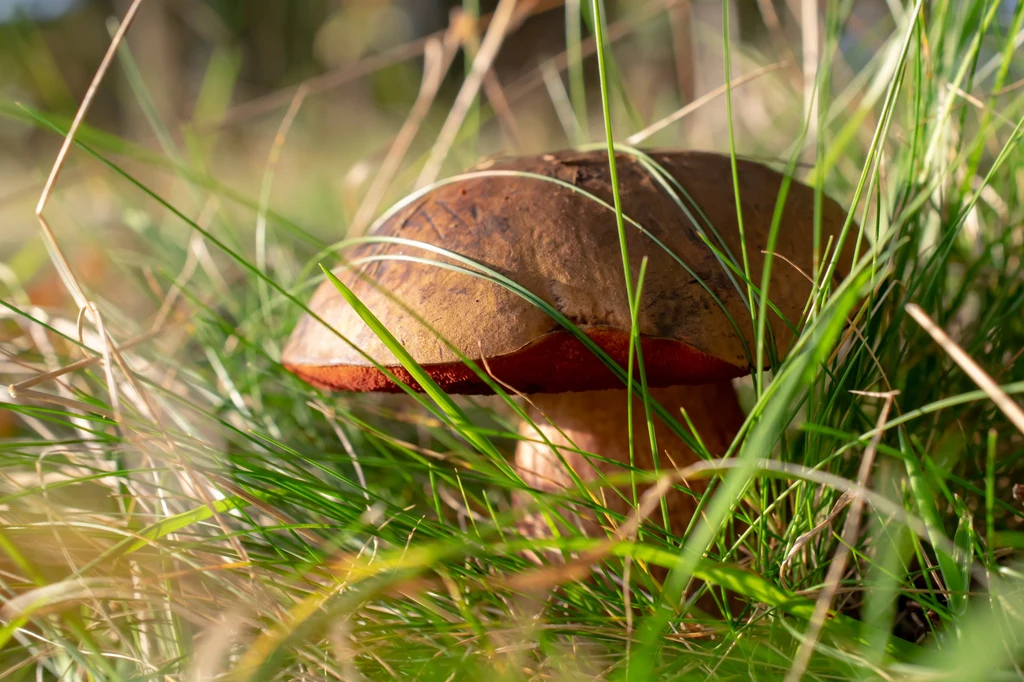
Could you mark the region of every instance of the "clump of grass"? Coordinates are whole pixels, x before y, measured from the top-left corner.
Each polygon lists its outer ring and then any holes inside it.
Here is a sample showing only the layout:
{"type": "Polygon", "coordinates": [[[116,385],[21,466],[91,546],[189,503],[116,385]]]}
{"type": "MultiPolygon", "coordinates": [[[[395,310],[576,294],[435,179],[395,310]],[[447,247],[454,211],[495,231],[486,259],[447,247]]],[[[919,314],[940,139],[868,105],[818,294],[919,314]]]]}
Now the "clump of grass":
{"type": "MultiPolygon", "coordinates": [[[[849,227],[866,237],[855,272],[836,290],[822,286],[808,303],[797,349],[745,386],[750,417],[728,460],[689,473],[720,478],[701,502],[703,514],[685,537],[672,537],[646,521],[637,538],[526,538],[516,535],[508,493],[522,484],[503,460],[518,439],[513,410],[499,400],[324,395],[289,376],[279,365],[281,346],[303,308],[329,240],[269,210],[279,168],[268,162],[263,188],[234,192],[204,170],[210,148],[182,145],[147,104],[146,83],[122,45],[121,65],[162,146],[160,155],[82,125],[73,152],[112,185],[145,243],[104,249],[118,268],[118,289],[81,289],[93,309],[39,307],[25,284],[35,273],[3,270],[2,368],[15,388],[0,413],[15,417],[0,445],[0,591],[0,670],[11,679],[405,679],[676,679],[1002,679],[1020,672],[1020,508],[1011,491],[1021,478],[1024,441],[1011,420],[1023,389],[1024,203],[1018,199],[1024,93],[1014,82],[1024,70],[1015,45],[1024,23],[1024,3],[1005,20],[996,1],[944,1],[890,7],[895,28],[865,67],[840,85],[837,49],[851,3],[829,2],[814,108],[793,92],[788,147],[780,161],[852,206],[849,227]],[[729,619],[696,618],[680,602],[691,578],[732,611],[729,619]],[[538,566],[526,557],[560,549],[568,563],[538,566]],[[174,196],[142,178],[156,170],[173,179],[174,196]],[[672,570],[664,586],[651,575],[651,565],[672,570]],[[143,294],[129,309],[126,286],[143,294]],[[957,348],[977,364],[967,373],[957,348]]],[[[584,119],[587,86],[601,95],[605,143],[636,114],[598,3],[574,2],[568,28],[570,120],[584,119]],[[593,33],[603,62],[596,82],[586,81],[582,26],[593,33]]],[[[738,260],[758,339],[757,357],[774,358],[764,331],[768,306],[738,260]]],[[[472,105],[458,145],[479,144],[495,107],[466,93],[472,105]]],[[[67,132],[68,120],[9,102],[1,113],[58,134],[67,132]]],[[[411,160],[392,191],[409,190],[427,155],[411,160]]],[[[813,281],[830,282],[826,243],[813,281]]],[[[627,273],[628,288],[642,296],[640,273],[627,273]]],[[[566,135],[584,142],[589,126],[583,121],[566,135]]],[[[291,130],[281,124],[274,148],[279,155],[291,130]]],[[[301,116],[302,90],[284,119],[301,116]]],[[[412,129],[437,124],[420,113],[412,129]]],[[[630,368],[644,393],[641,362],[630,368]]]]}

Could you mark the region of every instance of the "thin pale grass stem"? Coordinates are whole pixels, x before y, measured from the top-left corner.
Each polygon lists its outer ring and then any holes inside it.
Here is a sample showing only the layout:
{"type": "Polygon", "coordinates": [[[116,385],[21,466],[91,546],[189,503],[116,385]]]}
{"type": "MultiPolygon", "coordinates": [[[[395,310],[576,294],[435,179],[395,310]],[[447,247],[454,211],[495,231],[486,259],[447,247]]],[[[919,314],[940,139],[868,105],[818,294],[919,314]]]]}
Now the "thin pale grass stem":
{"type": "MultiPolygon", "coordinates": [[[[478,522],[484,523],[490,519],[488,517],[476,511],[470,507],[463,491],[462,501],[457,500],[452,493],[442,484],[438,484],[438,494],[442,501],[451,509],[460,515],[468,518],[473,522],[474,526],[478,522]]],[[[409,543],[405,546],[408,550],[409,543]]]]}
{"type": "Polygon", "coordinates": [[[512,111],[502,85],[495,70],[491,68],[485,73],[482,88],[505,134],[510,140],[517,151],[522,152],[526,147],[525,137],[512,111]]]}
{"type": "MultiPolygon", "coordinates": [[[[311,531],[300,526],[297,521],[287,514],[274,507],[258,497],[249,493],[244,489],[212,471],[205,471],[206,476],[215,481],[219,487],[244,500],[250,505],[272,517],[284,525],[295,526],[294,532],[300,535],[314,547],[319,547],[324,544],[323,539],[311,531]]],[[[245,562],[249,562],[248,558],[244,558],[245,562]]]]}
{"type": "MultiPolygon", "coordinates": [[[[628,251],[623,210],[618,178],[608,82],[609,60],[604,37],[605,27],[602,8],[602,0],[593,0],[591,5],[594,35],[597,51],[602,109],[608,158],[609,176],[612,192],[618,239],[620,248],[625,292],[630,309],[631,324],[627,370],[627,386],[633,386],[634,353],[641,381],[641,397],[643,401],[647,418],[651,452],[654,470],[660,469],[659,455],[653,423],[650,418],[650,401],[641,347],[637,342],[639,335],[638,315],[639,299],[647,263],[646,257],[642,262],[636,285],[635,293],[628,251]]],[[[633,395],[629,392],[626,397],[627,407],[626,413],[630,464],[634,461],[633,404],[633,395]]],[[[665,529],[669,530],[670,520],[666,501],[662,500],[662,512],[665,529]]],[[[636,504],[634,485],[634,504],[636,504]]]]}
{"type": "MultiPolygon", "coordinates": [[[[824,588],[816,601],[809,627],[803,638],[792,666],[786,677],[786,682],[799,682],[802,678],[813,654],[840,581],[845,571],[853,547],[859,534],[860,520],[864,507],[864,498],[857,496],[852,500],[844,525],[841,540],[833,557],[824,581],[824,588]]],[[[865,394],[885,400],[876,424],[876,433],[866,449],[859,468],[857,482],[858,486],[865,489],[895,396],[895,392],[865,394]]]]}
{"type": "Polygon", "coordinates": [[[691,0],[682,0],[668,10],[669,25],[671,33],[671,42],[674,58],[674,65],[680,99],[685,103],[691,103],[695,98],[695,72],[697,67],[693,42],[693,27],[692,4],[691,0]]]}
{"type": "Polygon", "coordinates": [[[839,515],[853,500],[853,495],[848,492],[844,492],[833,506],[826,518],[809,530],[797,537],[792,546],[787,552],[779,566],[779,579],[782,586],[787,588],[791,587],[787,578],[787,570],[792,559],[812,540],[827,528],[831,528],[832,523],[839,515]]]}
{"type": "Polygon", "coordinates": [[[580,123],[575,113],[570,96],[566,89],[559,72],[550,60],[544,60],[539,66],[548,95],[567,140],[574,146],[582,143],[584,138],[580,123]]]}
{"type": "Polygon", "coordinates": [[[805,144],[810,156],[807,160],[813,160],[814,150],[817,144],[817,134],[819,101],[817,95],[817,82],[820,46],[820,25],[817,0],[801,0],[800,16],[803,62],[803,85],[804,115],[808,126],[805,144]]]}
{"type": "Polygon", "coordinates": [[[963,99],[979,110],[995,117],[1001,122],[1013,126],[1017,123],[1010,119],[997,110],[993,108],[979,98],[967,92],[958,86],[952,83],[947,83],[946,86],[949,92],[963,99]]]}
{"type": "Polygon", "coordinates": [[[440,87],[454,60],[458,48],[457,33],[449,28],[441,40],[430,38],[424,47],[424,66],[422,82],[416,99],[408,115],[388,151],[355,214],[348,231],[349,236],[360,236],[370,224],[411,145],[438,94],[440,87]]]}
{"type": "MultiPolygon", "coordinates": [[[[747,302],[751,319],[752,328],[756,337],[758,325],[753,293],[753,285],[745,235],[742,203],[737,164],[731,81],[731,46],[729,0],[722,2],[723,42],[723,54],[726,83],[725,92],[726,113],[734,199],[743,270],[746,286],[747,302]]],[[[760,395],[762,388],[761,378],[762,368],[758,367],[755,384],[756,393],[760,395]]],[[[761,348],[754,350],[761,357],[761,348]]]]}
{"type": "MultiPolygon", "coordinates": [[[[583,70],[582,29],[582,15],[581,0],[564,0],[564,14],[566,27],[565,36],[566,48],[563,53],[564,61],[562,68],[568,70],[569,95],[575,126],[580,135],[580,142],[586,142],[588,135],[589,122],[587,109],[585,75],[583,70]]],[[[556,66],[554,70],[558,74],[560,69],[556,66]]]]}
{"type": "MultiPolygon", "coordinates": [[[[59,365],[58,357],[45,330],[50,328],[48,315],[41,309],[33,307],[25,318],[30,321],[25,327],[25,331],[31,339],[34,345],[41,353],[46,367],[57,369],[59,365]]],[[[70,420],[82,440],[88,443],[92,435],[89,430],[89,425],[83,418],[71,415],[70,420]]],[[[44,435],[48,441],[57,440],[55,436],[44,434],[53,434],[50,430],[44,426],[42,421],[23,415],[26,423],[32,425],[36,432],[44,435]]],[[[56,388],[60,394],[67,399],[72,399],[73,395],[69,388],[59,381],[56,388]]],[[[4,350],[5,354],[18,364],[27,366],[13,355],[4,350]]],[[[88,448],[98,451],[98,445],[90,444],[88,448]]]]}
{"type": "Polygon", "coordinates": [[[954,341],[916,304],[910,303],[904,307],[908,313],[988,396],[1020,432],[1024,434],[1024,410],[1006,394],[1000,386],[954,341]]]}
{"type": "Polygon", "coordinates": [[[358,481],[363,489],[363,494],[368,504],[367,506],[369,510],[371,499],[369,493],[369,486],[356,452],[350,440],[338,423],[335,411],[319,400],[310,402],[313,407],[323,414],[351,460],[358,481]]]}
{"type": "MultiPolygon", "coordinates": [[[[62,541],[58,528],[57,520],[53,513],[54,505],[50,496],[43,466],[45,458],[49,455],[58,453],[57,448],[46,448],[40,454],[35,463],[36,474],[39,482],[39,488],[47,525],[52,534],[54,545],[58,549],[66,564],[74,573],[78,572],[77,564],[71,555],[66,543],[62,541]]],[[[106,617],[106,613],[99,603],[94,603],[95,610],[106,617]]],[[[39,589],[45,589],[51,585],[37,583],[39,589]]],[[[88,585],[83,585],[87,596],[91,596],[88,585]]]]}
{"type": "Polygon", "coordinates": [[[53,232],[43,215],[46,206],[74,140],[75,135],[86,115],[102,81],[143,0],[133,0],[110,44],[86,92],[53,164],[35,209],[35,214],[40,224],[48,250],[57,270],[80,310],[87,310],[98,330],[103,344],[104,371],[115,419],[120,427],[121,421],[120,404],[111,359],[112,340],[108,336],[99,312],[95,305],[86,298],[84,291],[59,245],[53,232]]]}
{"type": "Polygon", "coordinates": [[[796,63],[796,57],[789,45],[787,38],[783,32],[780,20],[775,8],[773,0],[756,0],[760,14],[765,25],[768,30],[775,47],[783,57],[785,62],[796,63]]]}
{"type": "MultiPolygon", "coordinates": [[[[652,0],[640,8],[606,27],[605,44],[609,45],[633,34],[634,30],[659,14],[677,5],[681,0],[652,0]]],[[[597,46],[594,35],[580,42],[578,50],[566,50],[554,56],[551,60],[559,72],[567,70],[577,57],[581,59],[596,54],[597,46]]],[[[526,95],[543,82],[543,76],[535,69],[525,74],[506,88],[506,92],[510,101],[514,101],[526,95]]],[[[586,127],[586,121],[581,119],[581,126],[586,127]]],[[[581,0],[576,0],[577,5],[581,0]]]]}
{"type": "Polygon", "coordinates": [[[133,0],[110,44],[85,94],[52,167],[35,210],[36,216],[41,216],[74,140],[75,135],[86,115],[98,89],[117,51],[143,0],[133,0]]]}
{"type": "MultiPolygon", "coordinates": [[[[27,380],[8,386],[8,391],[13,400],[25,394],[25,390],[44,382],[56,379],[66,374],[89,367],[102,360],[102,356],[94,355],[80,360],[55,370],[39,374],[27,380]]],[[[122,351],[128,350],[149,340],[163,333],[166,328],[156,328],[120,345],[122,351]]]]}
{"type": "MultiPolygon", "coordinates": [[[[166,434],[157,410],[128,367],[112,337],[108,334],[98,310],[94,304],[86,299],[84,291],[71,269],[42,213],[66,158],[74,137],[109,66],[142,0],[135,0],[121,22],[108,50],[81,104],[52,169],[36,210],[51,256],[68,289],[79,305],[79,326],[81,326],[82,314],[87,311],[95,324],[101,340],[101,352],[112,410],[112,417],[120,429],[124,429],[116,380],[113,373],[114,362],[120,367],[128,383],[145,404],[150,417],[162,432],[166,434]]],[[[183,469],[191,480],[192,486],[210,509],[214,517],[240,557],[248,562],[248,556],[237,537],[230,532],[222,516],[217,510],[204,485],[183,461],[183,469]]],[[[22,395],[52,402],[64,399],[33,391],[29,393],[22,389],[22,395]]],[[[167,442],[167,454],[173,453],[175,449],[168,437],[167,442]]],[[[96,411],[95,406],[89,406],[89,410],[96,411]]],[[[70,403],[63,406],[74,406],[74,400],[70,403]]]]}
{"type": "MultiPolygon", "coordinates": [[[[161,328],[172,311],[178,300],[184,287],[192,277],[198,268],[200,259],[198,245],[202,240],[202,235],[195,231],[190,238],[185,262],[180,273],[175,279],[168,291],[154,319],[151,329],[156,330],[161,328]]],[[[204,219],[208,214],[206,208],[212,206],[215,202],[211,199],[197,219],[197,224],[206,225],[208,218],[204,219]]],[[[213,215],[211,210],[209,215],[213,215]]],[[[122,350],[126,346],[122,345],[122,350]]]]}
{"type": "Polygon", "coordinates": [[[731,81],[716,88],[689,103],[667,116],[626,138],[626,144],[635,145],[693,113],[705,105],[724,95],[731,88],[735,89],[769,73],[776,71],[786,66],[786,62],[777,62],[757,69],[749,73],[737,77],[731,81]]]}
{"type": "Polygon", "coordinates": [[[431,151],[426,163],[415,183],[415,188],[421,188],[435,181],[441,170],[442,165],[479,91],[485,74],[490,68],[512,23],[517,0],[500,0],[492,21],[487,30],[470,72],[466,77],[446,120],[431,151]]]}
{"type": "MultiPolygon", "coordinates": [[[[515,147],[520,150],[524,148],[524,138],[511,110],[497,74],[493,68],[488,68],[484,74],[481,87],[484,94],[490,103],[504,134],[512,140],[515,147]]],[[[480,38],[477,21],[456,7],[454,25],[459,27],[458,33],[461,37],[467,57],[467,65],[471,67],[480,47],[480,38]]],[[[471,105],[473,126],[480,127],[478,106],[475,102],[471,105]]]]}
{"type": "MultiPolygon", "coordinates": [[[[104,349],[109,349],[125,376],[126,381],[143,403],[150,418],[162,435],[165,448],[164,454],[176,458],[187,480],[198,495],[203,504],[210,510],[212,516],[239,557],[249,565],[249,574],[251,579],[256,580],[255,572],[248,554],[237,535],[231,533],[223,516],[216,506],[206,487],[205,482],[199,478],[194,469],[184,457],[177,455],[178,449],[167,431],[159,412],[154,405],[148,393],[137,381],[134,374],[127,365],[117,346],[110,337],[106,337],[108,343],[104,345],[104,349]]],[[[148,460],[151,456],[148,451],[143,450],[148,460]]],[[[117,404],[115,403],[115,416],[117,413],[117,404]]],[[[152,468],[156,469],[155,463],[151,463],[152,468]]],[[[112,370],[107,373],[112,376],[112,370]]]]}
{"type": "Polygon", "coordinates": [[[201,228],[199,233],[204,237],[194,244],[197,251],[197,255],[205,273],[209,277],[221,300],[228,301],[232,298],[231,290],[224,276],[221,272],[207,247],[206,242],[208,231],[208,225],[197,221],[196,225],[201,228]]]}
{"type": "MultiPolygon", "coordinates": [[[[285,141],[308,91],[306,87],[300,86],[296,91],[284,116],[281,121],[272,143],[262,181],[256,219],[255,240],[255,266],[261,273],[266,274],[267,270],[267,214],[269,210],[270,197],[276,170],[285,141]]],[[[268,305],[269,293],[265,280],[259,279],[258,283],[260,298],[264,309],[268,305]]]]}
{"type": "Polygon", "coordinates": [[[992,92],[992,96],[999,96],[1010,93],[1019,89],[1024,88],[1024,78],[1023,78],[992,92]]]}
{"type": "MultiPolygon", "coordinates": [[[[847,318],[847,330],[828,361],[834,362],[851,335],[856,336],[861,342],[865,350],[869,355],[888,389],[893,390],[887,374],[880,360],[857,325],[857,320],[847,318]]],[[[817,296],[818,287],[811,276],[787,257],[774,251],[772,256],[789,265],[799,274],[809,281],[812,286],[812,296],[817,296]]],[[[865,313],[862,308],[858,313],[857,317],[865,313]]],[[[762,255],[770,252],[762,250],[762,255]]]]}
{"type": "MultiPolygon", "coordinates": [[[[96,330],[99,334],[100,342],[99,350],[103,358],[103,377],[106,381],[106,390],[110,391],[111,401],[111,407],[114,411],[114,419],[118,424],[118,429],[123,429],[124,416],[121,410],[121,398],[119,394],[117,379],[114,375],[114,364],[117,363],[125,373],[125,377],[130,383],[134,383],[114,340],[106,331],[106,327],[95,303],[87,300],[86,307],[79,311],[87,309],[92,313],[93,322],[96,326],[96,330]]],[[[79,322],[83,317],[79,315],[79,322]]]]}

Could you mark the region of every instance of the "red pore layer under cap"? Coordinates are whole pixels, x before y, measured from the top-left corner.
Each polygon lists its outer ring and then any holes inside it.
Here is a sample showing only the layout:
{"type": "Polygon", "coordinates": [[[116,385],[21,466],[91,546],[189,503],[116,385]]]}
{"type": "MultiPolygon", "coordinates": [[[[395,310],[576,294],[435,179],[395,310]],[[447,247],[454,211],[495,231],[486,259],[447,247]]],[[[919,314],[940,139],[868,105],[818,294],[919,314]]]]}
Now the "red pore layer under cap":
{"type": "MultiPolygon", "coordinates": [[[[546,335],[519,351],[491,358],[473,360],[479,369],[503,386],[524,393],[550,393],[621,388],[625,385],[602,360],[569,331],[556,331],[546,335]]],[[[746,371],[675,340],[655,338],[641,338],[641,345],[648,384],[652,387],[708,383],[742,376],[746,371]]],[[[285,365],[288,369],[312,385],[339,391],[374,392],[398,392],[402,390],[385,374],[372,366],[340,365],[285,365]]],[[[489,394],[493,392],[486,382],[468,366],[460,362],[423,365],[423,369],[445,392],[453,394],[489,394]]],[[[628,356],[629,334],[618,330],[587,330],[587,335],[621,367],[625,368],[628,356]]],[[[404,383],[416,390],[422,390],[402,366],[388,366],[388,370],[404,383]]]]}

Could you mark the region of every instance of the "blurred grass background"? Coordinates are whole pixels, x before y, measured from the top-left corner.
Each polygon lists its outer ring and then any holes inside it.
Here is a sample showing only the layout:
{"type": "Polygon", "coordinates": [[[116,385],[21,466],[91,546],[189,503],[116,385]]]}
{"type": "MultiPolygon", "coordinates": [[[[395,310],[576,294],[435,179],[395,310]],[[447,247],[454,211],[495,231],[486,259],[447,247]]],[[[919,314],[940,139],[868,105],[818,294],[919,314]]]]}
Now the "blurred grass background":
{"type": "MultiPolygon", "coordinates": [[[[280,348],[300,311],[253,274],[258,271],[305,301],[320,251],[413,189],[454,102],[496,3],[365,0],[146,1],[100,90],[58,183],[46,213],[58,241],[117,342],[137,341],[109,379],[101,362],[88,365],[0,404],[0,588],[3,592],[0,675],[15,679],[387,679],[584,679],[625,674],[635,622],[659,613],[655,581],[623,556],[670,566],[681,541],[667,537],[602,561],[596,580],[576,582],[540,572],[515,552],[530,543],[510,536],[506,481],[452,428],[397,397],[324,396],[295,381],[278,367],[280,348]],[[423,88],[426,54],[452,58],[390,183],[373,185],[423,88]]],[[[900,389],[893,411],[901,421],[882,439],[872,488],[896,507],[866,517],[842,585],[826,585],[825,574],[841,539],[842,490],[797,479],[761,478],[745,490],[737,518],[754,530],[733,548],[718,539],[700,576],[719,596],[726,587],[752,598],[733,620],[709,624],[674,619],[660,649],[639,652],[664,679],[782,679],[797,660],[814,601],[826,587],[838,594],[807,673],[816,679],[997,679],[1019,673],[1016,550],[1022,437],[955,364],[903,311],[916,301],[1013,396],[1024,390],[1021,261],[1024,240],[1019,123],[1024,107],[1021,4],[1011,0],[926,2],[919,15],[899,1],[734,0],[727,6],[712,0],[619,0],[606,2],[611,76],[599,82],[586,2],[522,1],[483,90],[445,159],[442,176],[495,153],[534,153],[604,139],[600,90],[610,93],[613,130],[622,141],[724,84],[727,53],[733,78],[770,68],[731,94],[737,152],[780,166],[798,157],[798,172],[850,206],[864,167],[871,180],[855,214],[873,244],[864,287],[869,299],[839,354],[822,341],[823,365],[771,419],[778,432],[761,455],[853,481],[881,407],[849,391],[900,389]],[[977,590],[981,610],[968,610],[967,587],[977,590]]],[[[0,0],[0,341],[3,384],[18,383],[102,351],[52,264],[33,207],[66,129],[129,2],[0,0]]],[[[644,145],[730,150],[726,99],[717,97],[643,141],[644,145]]],[[[496,401],[466,399],[473,423],[508,451],[517,427],[496,401]]],[[[746,382],[744,403],[757,415],[770,401],[746,382]]]]}
{"type": "MultiPolygon", "coordinates": [[[[127,41],[151,101],[152,112],[177,140],[185,159],[201,163],[209,177],[252,198],[257,196],[269,149],[295,87],[310,78],[316,90],[304,101],[282,151],[275,180],[273,208],[323,239],[333,240],[357,208],[361,189],[415,100],[422,76],[421,40],[446,28],[452,10],[462,10],[462,3],[427,0],[281,3],[257,0],[251,3],[221,2],[146,3],[127,41]]],[[[617,132],[635,132],[639,124],[653,122],[723,83],[722,14],[719,2],[653,4],[635,1],[612,3],[609,9],[621,81],[628,84],[628,99],[615,98],[617,132]]],[[[122,15],[127,5],[100,2],[30,3],[9,0],[1,35],[0,91],[6,99],[71,118],[109,41],[108,17],[122,15]],[[46,21],[33,20],[31,12],[59,15],[46,21]]],[[[545,83],[543,65],[553,66],[566,49],[565,16],[560,3],[544,0],[502,47],[493,69],[505,90],[516,131],[490,115],[471,144],[458,145],[446,169],[460,169],[484,154],[544,151],[569,144],[545,83]]],[[[34,126],[6,120],[3,127],[0,217],[6,226],[0,247],[8,258],[37,228],[27,209],[35,204],[46,168],[40,163],[53,157],[61,139],[34,126]]],[[[799,120],[793,113],[801,65],[793,62],[788,70],[746,88],[736,109],[744,152],[778,159],[799,120]]],[[[779,27],[767,28],[756,1],[733,6],[734,73],[738,76],[766,62],[796,58],[800,39],[799,19],[785,3],[775,2],[779,27]]],[[[115,69],[102,85],[88,120],[89,126],[159,151],[152,126],[123,69],[115,69]]],[[[76,158],[62,191],[62,203],[97,234],[126,222],[117,190],[112,202],[87,159],[76,158]]],[[[853,68],[840,62],[835,82],[838,89],[889,34],[893,22],[882,1],[860,1],[841,39],[853,68]]],[[[720,98],[649,142],[722,150],[727,148],[724,101],[720,98]]],[[[425,153],[463,77],[462,58],[454,62],[409,157],[425,153]]],[[[583,66],[588,79],[587,104],[592,113],[599,102],[592,49],[583,66]]],[[[175,180],[136,163],[129,170],[168,188],[175,180]]],[[[591,116],[586,137],[599,140],[601,118],[591,116]]],[[[394,200],[407,188],[399,179],[388,196],[394,200]]],[[[483,1],[479,11],[487,15],[496,3],[483,1]]]]}

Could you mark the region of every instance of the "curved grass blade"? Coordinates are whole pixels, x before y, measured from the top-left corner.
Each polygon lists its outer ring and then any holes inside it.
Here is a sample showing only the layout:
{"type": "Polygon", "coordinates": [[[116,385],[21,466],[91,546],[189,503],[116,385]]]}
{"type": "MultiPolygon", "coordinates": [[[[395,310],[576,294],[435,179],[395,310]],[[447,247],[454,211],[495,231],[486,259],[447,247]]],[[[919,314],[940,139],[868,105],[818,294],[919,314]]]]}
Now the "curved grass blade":
{"type": "Polygon", "coordinates": [[[463,410],[447,395],[369,309],[357,298],[351,290],[326,267],[320,266],[324,273],[346,301],[410,374],[416,382],[431,398],[448,418],[454,427],[468,440],[481,451],[491,456],[495,464],[511,478],[522,483],[518,475],[505,461],[503,456],[487,438],[468,428],[470,421],[463,410]]]}

